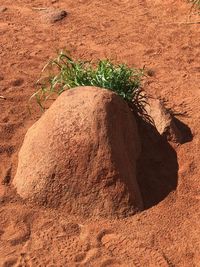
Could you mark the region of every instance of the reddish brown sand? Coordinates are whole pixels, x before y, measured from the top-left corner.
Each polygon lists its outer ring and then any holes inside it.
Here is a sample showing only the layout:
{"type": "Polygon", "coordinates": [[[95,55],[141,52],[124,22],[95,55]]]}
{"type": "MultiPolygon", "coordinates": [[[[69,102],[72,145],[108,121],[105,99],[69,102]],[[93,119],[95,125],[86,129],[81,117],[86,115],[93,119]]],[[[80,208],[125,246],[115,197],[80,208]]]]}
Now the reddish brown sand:
{"type": "Polygon", "coordinates": [[[68,1],[62,0],[55,1],[39,0],[1,0],[0,5],[8,8],[0,13],[0,128],[0,266],[143,266],[176,266],[185,267],[200,266],[200,187],[199,183],[200,175],[199,167],[200,157],[199,139],[200,129],[199,113],[200,93],[199,83],[200,63],[199,24],[191,23],[199,20],[199,16],[189,13],[190,5],[183,0],[174,1],[170,0],[107,0],[103,1],[91,0],[68,1]],[[16,171],[17,155],[27,129],[42,115],[35,103],[32,107],[32,114],[27,113],[27,102],[34,90],[34,85],[44,64],[62,48],[69,50],[76,58],[91,59],[106,57],[138,67],[145,65],[152,70],[154,75],[146,79],[144,87],[147,92],[163,100],[191,130],[193,135],[186,143],[177,146],[144,141],[149,150],[139,164],[144,170],[139,177],[146,209],[138,214],[123,220],[87,220],[51,210],[43,210],[28,206],[17,197],[10,184],[16,171]],[[33,9],[33,7],[58,7],[67,11],[69,15],[61,21],[51,24],[44,10],[33,9]]]}

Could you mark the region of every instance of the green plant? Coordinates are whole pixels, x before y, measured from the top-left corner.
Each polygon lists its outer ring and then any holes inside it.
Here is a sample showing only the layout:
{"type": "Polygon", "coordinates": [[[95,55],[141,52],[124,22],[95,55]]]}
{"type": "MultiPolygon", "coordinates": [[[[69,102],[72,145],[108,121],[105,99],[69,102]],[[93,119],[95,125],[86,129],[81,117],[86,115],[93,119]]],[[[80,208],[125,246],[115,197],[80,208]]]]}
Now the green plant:
{"type": "Polygon", "coordinates": [[[39,79],[37,83],[40,87],[31,98],[36,97],[37,102],[41,108],[44,108],[44,104],[49,97],[53,94],[60,94],[67,89],[79,86],[95,86],[105,88],[114,91],[124,99],[129,104],[130,108],[138,114],[141,115],[145,114],[146,97],[141,87],[141,79],[144,74],[144,69],[129,68],[126,64],[114,64],[108,60],[100,60],[95,64],[90,61],[75,61],[65,53],[61,52],[57,58],[49,62],[43,69],[41,78],[39,79]],[[49,72],[45,75],[46,71],[49,72]]]}
{"type": "Polygon", "coordinates": [[[192,7],[196,7],[196,8],[200,9],[200,0],[190,0],[188,1],[192,3],[192,7]]]}

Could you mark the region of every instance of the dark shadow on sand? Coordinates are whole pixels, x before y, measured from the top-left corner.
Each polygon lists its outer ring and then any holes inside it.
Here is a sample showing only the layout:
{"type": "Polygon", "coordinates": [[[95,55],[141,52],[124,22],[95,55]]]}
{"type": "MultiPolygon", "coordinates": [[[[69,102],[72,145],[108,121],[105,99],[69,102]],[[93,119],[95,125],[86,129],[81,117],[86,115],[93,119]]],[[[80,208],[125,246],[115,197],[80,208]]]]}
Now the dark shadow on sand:
{"type": "MultiPolygon", "coordinates": [[[[141,142],[142,150],[141,155],[138,161],[137,166],[137,178],[142,196],[144,204],[144,208],[147,209],[157,204],[163,200],[168,194],[176,189],[178,181],[178,164],[176,151],[172,147],[167,140],[167,138],[160,135],[156,129],[152,124],[139,119],[138,124],[139,131],[141,142]]],[[[189,127],[178,119],[174,117],[173,119],[176,126],[180,134],[179,139],[179,144],[190,142],[193,138],[192,133],[189,127]]]]}
{"type": "Polygon", "coordinates": [[[138,125],[142,148],[142,152],[137,164],[137,178],[142,196],[144,203],[144,208],[147,209],[157,204],[161,201],[172,191],[176,189],[178,180],[178,167],[177,156],[175,151],[170,145],[166,139],[159,134],[155,128],[150,124],[145,122],[139,121],[138,125]]]}
{"type": "Polygon", "coordinates": [[[184,144],[184,143],[192,141],[193,137],[191,130],[187,125],[178,119],[174,117],[173,116],[173,120],[180,133],[181,137],[180,135],[180,144],[184,144]]]}

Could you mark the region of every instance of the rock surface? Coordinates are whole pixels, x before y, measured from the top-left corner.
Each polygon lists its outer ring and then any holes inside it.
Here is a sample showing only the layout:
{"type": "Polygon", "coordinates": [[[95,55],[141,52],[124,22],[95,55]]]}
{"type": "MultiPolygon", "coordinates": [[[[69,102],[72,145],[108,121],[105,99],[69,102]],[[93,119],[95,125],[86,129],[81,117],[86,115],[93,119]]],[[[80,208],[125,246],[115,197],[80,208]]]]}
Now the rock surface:
{"type": "Polygon", "coordinates": [[[124,217],[133,214],[143,207],[142,201],[136,178],[136,161],[140,153],[140,143],[138,135],[136,123],[132,113],[129,109],[127,104],[118,96],[114,93],[105,89],[90,87],[70,89],[62,94],[36,123],[28,130],[22,147],[19,153],[18,169],[15,177],[13,183],[21,197],[42,205],[56,208],[61,207],[68,213],[89,216],[124,217]]]}
{"type": "Polygon", "coordinates": [[[166,109],[162,103],[159,99],[152,99],[152,98],[148,100],[149,105],[146,106],[146,109],[147,113],[151,118],[156,128],[160,135],[165,136],[170,141],[176,142],[178,143],[182,143],[182,135],[180,130],[179,130],[173,117],[166,109]]]}
{"type": "Polygon", "coordinates": [[[64,10],[49,8],[43,11],[45,12],[42,12],[42,16],[45,21],[51,23],[55,23],[64,19],[68,14],[65,10],[64,10]]]}

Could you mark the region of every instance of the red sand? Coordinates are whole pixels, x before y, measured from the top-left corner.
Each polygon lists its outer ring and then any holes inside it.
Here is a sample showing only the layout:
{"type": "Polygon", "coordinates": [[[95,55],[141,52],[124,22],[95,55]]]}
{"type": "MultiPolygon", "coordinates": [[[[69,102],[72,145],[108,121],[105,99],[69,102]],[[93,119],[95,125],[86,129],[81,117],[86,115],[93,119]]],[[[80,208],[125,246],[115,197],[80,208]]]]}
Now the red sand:
{"type": "Polygon", "coordinates": [[[141,0],[83,1],[69,1],[25,0],[1,0],[0,5],[8,8],[0,14],[0,64],[0,140],[0,266],[181,266],[200,266],[200,229],[199,222],[200,210],[199,206],[200,196],[199,179],[200,175],[198,165],[200,160],[199,137],[200,125],[199,114],[200,90],[199,92],[200,61],[199,24],[191,23],[199,20],[198,15],[190,14],[190,5],[183,0],[146,1],[141,0]],[[138,67],[146,67],[154,70],[155,75],[146,79],[144,87],[148,93],[165,101],[166,106],[172,109],[179,119],[192,129],[193,140],[178,146],[171,144],[172,148],[166,148],[167,154],[157,145],[154,153],[154,144],[151,144],[152,150],[148,156],[157,155],[149,166],[149,179],[143,187],[143,192],[147,209],[141,213],[123,220],[106,221],[108,220],[97,221],[85,220],[58,213],[52,210],[38,210],[23,203],[16,195],[9,183],[16,171],[17,155],[27,129],[42,115],[34,102],[32,106],[32,115],[27,112],[28,99],[34,91],[34,84],[48,59],[56,55],[56,51],[63,48],[69,50],[75,58],[94,59],[106,57],[138,67]],[[51,24],[45,17],[44,10],[32,9],[34,7],[58,7],[67,11],[69,15],[61,21],[51,24]],[[158,171],[161,181],[154,184],[153,188],[148,188],[154,178],[154,169],[158,171]],[[8,170],[12,165],[11,176],[8,170]]]}

